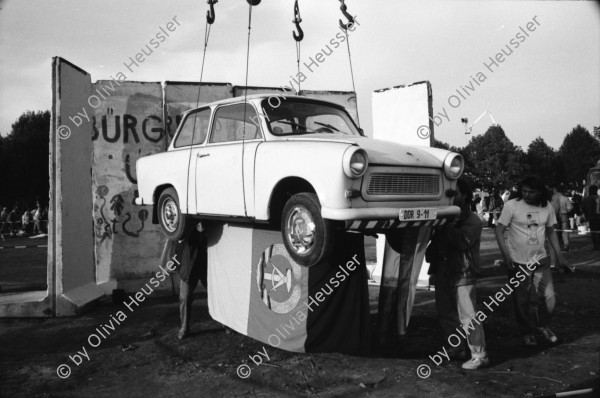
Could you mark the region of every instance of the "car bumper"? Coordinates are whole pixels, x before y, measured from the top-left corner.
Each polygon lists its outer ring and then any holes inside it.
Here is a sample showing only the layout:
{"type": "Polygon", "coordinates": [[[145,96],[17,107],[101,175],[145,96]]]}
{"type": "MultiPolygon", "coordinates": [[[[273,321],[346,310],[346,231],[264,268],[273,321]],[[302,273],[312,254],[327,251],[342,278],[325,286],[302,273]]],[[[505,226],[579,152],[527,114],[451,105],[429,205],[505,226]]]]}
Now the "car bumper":
{"type": "Polygon", "coordinates": [[[460,208],[456,206],[433,207],[437,209],[437,218],[432,220],[410,221],[400,221],[399,216],[400,208],[353,208],[335,209],[323,207],[321,211],[322,218],[340,221],[345,221],[346,229],[349,230],[371,230],[371,231],[433,225],[441,225],[445,223],[449,217],[459,216],[460,212],[460,208]]]}

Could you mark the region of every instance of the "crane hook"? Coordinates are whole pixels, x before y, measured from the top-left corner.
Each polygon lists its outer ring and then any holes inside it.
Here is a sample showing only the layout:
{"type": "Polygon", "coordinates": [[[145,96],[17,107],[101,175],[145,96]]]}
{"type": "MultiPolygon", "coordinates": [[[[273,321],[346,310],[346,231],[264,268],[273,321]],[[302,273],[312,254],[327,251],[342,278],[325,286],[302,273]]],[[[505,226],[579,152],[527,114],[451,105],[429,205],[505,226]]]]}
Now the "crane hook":
{"type": "Polygon", "coordinates": [[[292,21],[296,26],[297,31],[298,29],[298,35],[294,30],[293,35],[294,39],[298,42],[302,41],[304,36],[303,29],[299,26],[302,21],[300,14],[298,3],[298,0],[295,1],[294,12],[294,20],[292,21]]]}
{"type": "Polygon", "coordinates": [[[219,1],[217,0],[208,0],[207,3],[208,3],[210,8],[208,12],[207,10],[207,16],[206,16],[208,25],[209,24],[213,24],[215,20],[215,16],[214,5],[215,4],[219,1]]]}
{"type": "Polygon", "coordinates": [[[340,18],[339,22],[340,26],[345,32],[348,28],[351,28],[354,24],[354,19],[351,14],[350,15],[347,11],[347,7],[345,4],[345,0],[339,0],[341,3],[340,9],[345,17],[347,18],[349,23],[348,24],[344,24],[340,18]]]}

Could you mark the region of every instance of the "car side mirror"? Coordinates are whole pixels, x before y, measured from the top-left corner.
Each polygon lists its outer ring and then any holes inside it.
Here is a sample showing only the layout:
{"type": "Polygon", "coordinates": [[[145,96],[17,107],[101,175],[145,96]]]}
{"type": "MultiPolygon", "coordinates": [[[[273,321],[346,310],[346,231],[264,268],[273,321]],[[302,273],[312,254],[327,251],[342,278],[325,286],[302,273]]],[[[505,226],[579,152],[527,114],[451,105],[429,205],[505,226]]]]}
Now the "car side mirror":
{"type": "Polygon", "coordinates": [[[361,136],[365,136],[364,130],[363,129],[359,127],[358,129],[359,133],[361,136]]]}

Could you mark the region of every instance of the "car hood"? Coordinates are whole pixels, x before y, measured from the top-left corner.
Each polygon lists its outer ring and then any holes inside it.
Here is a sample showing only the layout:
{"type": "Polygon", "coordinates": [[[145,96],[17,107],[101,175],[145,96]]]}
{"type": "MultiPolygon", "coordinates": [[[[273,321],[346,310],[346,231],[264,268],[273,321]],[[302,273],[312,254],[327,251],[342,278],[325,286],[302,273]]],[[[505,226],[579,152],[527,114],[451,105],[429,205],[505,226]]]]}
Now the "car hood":
{"type": "Polygon", "coordinates": [[[379,140],[360,136],[353,136],[337,134],[326,135],[322,134],[307,134],[302,136],[290,137],[286,137],[286,140],[297,141],[339,142],[359,146],[367,152],[370,164],[421,167],[442,168],[445,157],[451,152],[444,149],[403,145],[388,141],[379,140]]]}

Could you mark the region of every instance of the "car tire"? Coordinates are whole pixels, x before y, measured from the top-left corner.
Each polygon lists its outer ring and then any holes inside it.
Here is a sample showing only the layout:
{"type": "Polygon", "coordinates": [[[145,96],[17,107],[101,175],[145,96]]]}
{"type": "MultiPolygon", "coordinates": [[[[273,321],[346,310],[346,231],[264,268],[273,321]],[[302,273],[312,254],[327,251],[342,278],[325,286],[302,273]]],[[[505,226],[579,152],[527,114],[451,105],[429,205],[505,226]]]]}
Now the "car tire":
{"type": "Polygon", "coordinates": [[[333,250],[334,242],[334,221],[321,218],[321,206],[316,194],[312,193],[300,193],[294,195],[288,199],[283,209],[281,220],[281,229],[283,241],[286,248],[293,259],[300,265],[308,267],[316,265],[323,260],[328,257],[333,250]]]}
{"type": "Polygon", "coordinates": [[[188,215],[182,214],[177,193],[174,188],[166,188],[160,195],[158,202],[158,217],[160,226],[163,232],[169,239],[174,241],[188,238],[194,227],[193,219],[188,215]]]}

